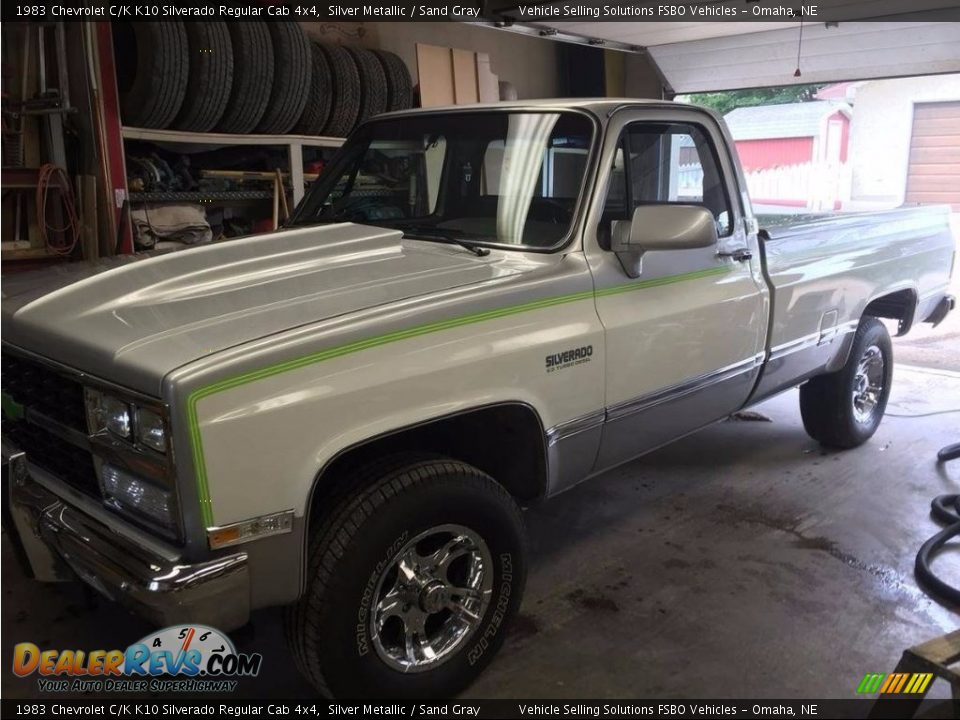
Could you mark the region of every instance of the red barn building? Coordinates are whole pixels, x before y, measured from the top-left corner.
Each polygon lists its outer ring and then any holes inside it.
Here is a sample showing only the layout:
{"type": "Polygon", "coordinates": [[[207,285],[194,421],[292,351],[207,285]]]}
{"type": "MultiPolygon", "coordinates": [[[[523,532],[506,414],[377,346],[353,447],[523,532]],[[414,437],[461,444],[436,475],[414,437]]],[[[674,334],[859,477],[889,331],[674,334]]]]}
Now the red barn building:
{"type": "Polygon", "coordinates": [[[808,102],[739,108],[728,113],[725,118],[730,128],[755,204],[779,207],[806,208],[810,210],[840,209],[845,198],[849,197],[849,169],[846,164],[850,131],[851,107],[845,102],[837,100],[819,100],[808,102]]]}
{"type": "Polygon", "coordinates": [[[813,162],[845,162],[847,158],[851,109],[847,103],[839,101],[813,101],[811,102],[738,108],[724,116],[730,128],[745,172],[813,162]]]}

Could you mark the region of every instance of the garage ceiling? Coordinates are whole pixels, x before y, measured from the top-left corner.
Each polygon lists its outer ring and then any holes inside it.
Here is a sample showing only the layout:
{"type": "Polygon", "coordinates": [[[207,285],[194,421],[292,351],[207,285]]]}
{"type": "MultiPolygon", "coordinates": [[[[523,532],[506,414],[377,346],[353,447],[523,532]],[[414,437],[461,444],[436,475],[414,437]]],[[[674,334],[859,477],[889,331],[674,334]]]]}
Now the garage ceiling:
{"type": "MultiPolygon", "coordinates": [[[[960,20],[960,7],[955,0],[912,0],[910,14],[903,14],[904,0],[830,0],[818,3],[820,17],[841,19],[828,27],[824,21],[804,21],[799,78],[794,77],[801,23],[792,21],[714,22],[550,21],[523,24],[529,30],[555,29],[561,33],[604,41],[616,47],[633,46],[647,49],[675,93],[955,72],[960,70],[960,22],[931,22],[948,18],[960,20]]],[[[750,11],[761,3],[744,0],[723,0],[716,2],[699,1],[693,4],[750,11]]]]}
{"type": "Polygon", "coordinates": [[[693,92],[755,87],[960,72],[960,23],[852,22],[829,28],[822,24],[805,25],[799,63],[802,75],[796,78],[799,27],[782,28],[763,32],[654,46],[648,50],[675,92],[693,92]]]}

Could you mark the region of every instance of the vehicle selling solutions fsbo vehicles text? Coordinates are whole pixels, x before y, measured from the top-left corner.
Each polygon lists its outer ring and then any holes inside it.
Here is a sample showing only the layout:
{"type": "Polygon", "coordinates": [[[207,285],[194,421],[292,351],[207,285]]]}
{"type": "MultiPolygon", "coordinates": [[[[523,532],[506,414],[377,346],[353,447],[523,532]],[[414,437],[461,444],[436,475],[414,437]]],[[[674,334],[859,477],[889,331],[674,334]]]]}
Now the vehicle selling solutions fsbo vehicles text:
{"type": "Polygon", "coordinates": [[[517,8],[523,19],[582,18],[647,17],[735,17],[738,11],[732,7],[717,7],[691,4],[687,5],[668,5],[646,6],[621,5],[616,3],[597,5],[522,5],[517,8]]]}

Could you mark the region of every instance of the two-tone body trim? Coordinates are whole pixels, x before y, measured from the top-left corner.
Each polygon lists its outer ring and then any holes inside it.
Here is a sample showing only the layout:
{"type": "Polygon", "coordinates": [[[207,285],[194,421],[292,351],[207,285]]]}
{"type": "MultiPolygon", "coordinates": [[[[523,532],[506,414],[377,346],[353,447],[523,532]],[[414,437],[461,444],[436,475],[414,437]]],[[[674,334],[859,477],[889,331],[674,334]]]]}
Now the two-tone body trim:
{"type": "MultiPolygon", "coordinates": [[[[630,423],[632,417],[642,424],[650,417],[647,413],[662,413],[666,416],[674,414],[673,408],[678,404],[701,393],[713,393],[715,389],[720,396],[732,381],[751,383],[766,356],[759,352],[754,357],[655,392],[555,425],[547,430],[548,452],[549,494],[554,495],[610,467],[609,455],[600,452],[605,430],[623,422],[630,423]]],[[[642,454],[654,448],[638,442],[635,446],[636,454],[642,454]]],[[[629,449],[618,447],[616,453],[621,458],[631,453],[629,449]]],[[[710,417],[707,422],[719,419],[710,417]]],[[[704,423],[694,422],[697,427],[704,423]]]]}
{"type": "Polygon", "coordinates": [[[605,410],[600,410],[556,425],[546,430],[547,446],[551,447],[578,435],[600,428],[606,420],[607,414],[605,410]]]}
{"type": "Polygon", "coordinates": [[[686,396],[733,378],[739,375],[753,371],[763,362],[764,354],[760,352],[753,357],[709,373],[704,374],[689,380],[650,394],[618,404],[607,409],[606,414],[607,421],[615,421],[686,396]]]}
{"type": "Polygon", "coordinates": [[[727,265],[704,269],[616,285],[600,289],[544,298],[520,304],[449,318],[339,345],[224,379],[194,390],[187,398],[187,420],[202,520],[206,528],[214,526],[214,518],[197,403],[209,396],[284,373],[377,347],[434,333],[569,303],[584,301],[606,296],[643,290],[686,281],[724,275],[731,270],[727,265]]]}
{"type": "Polygon", "coordinates": [[[777,360],[798,352],[820,345],[826,344],[849,333],[855,332],[859,324],[859,319],[857,319],[810,334],[770,349],[770,360],[777,360]]]}
{"type": "Polygon", "coordinates": [[[587,414],[556,425],[546,430],[549,445],[554,445],[571,437],[595,428],[610,420],[616,420],[679,398],[754,369],[763,362],[764,354],[760,353],[749,359],[656,392],[609,407],[604,410],[587,414]]]}

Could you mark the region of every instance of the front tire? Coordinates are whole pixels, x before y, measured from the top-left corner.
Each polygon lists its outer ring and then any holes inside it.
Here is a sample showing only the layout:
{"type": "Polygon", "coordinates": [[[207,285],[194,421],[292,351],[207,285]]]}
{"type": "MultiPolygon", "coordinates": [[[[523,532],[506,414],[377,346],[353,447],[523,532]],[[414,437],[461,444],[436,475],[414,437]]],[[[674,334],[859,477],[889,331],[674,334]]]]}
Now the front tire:
{"type": "Polygon", "coordinates": [[[857,329],[847,362],[839,371],[814,378],[800,387],[800,406],[804,427],[808,434],[824,446],[845,449],[861,445],[875,433],[883,417],[891,388],[893,361],[892,343],[886,328],[877,318],[864,317],[857,329]]]}
{"type": "Polygon", "coordinates": [[[467,687],[490,661],[504,639],[506,626],[519,608],[525,580],[525,541],[519,508],[506,490],[476,468],[450,459],[414,457],[372,465],[358,473],[357,488],[322,519],[311,544],[305,594],[287,613],[287,636],[299,669],[321,693],[338,697],[381,697],[409,699],[453,696],[467,687]]]}

